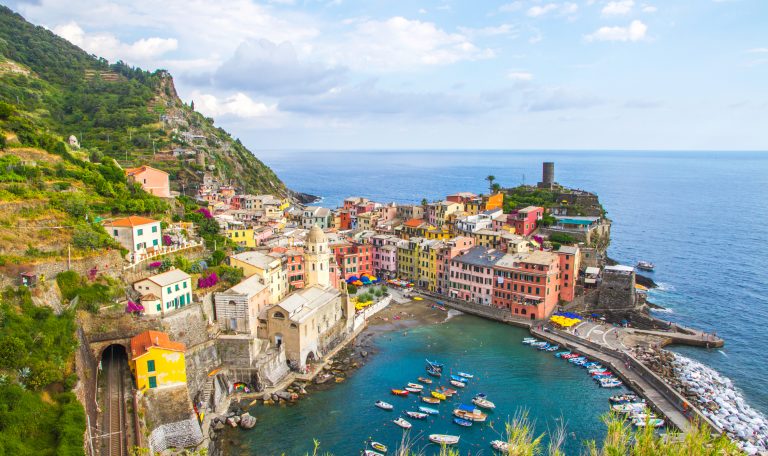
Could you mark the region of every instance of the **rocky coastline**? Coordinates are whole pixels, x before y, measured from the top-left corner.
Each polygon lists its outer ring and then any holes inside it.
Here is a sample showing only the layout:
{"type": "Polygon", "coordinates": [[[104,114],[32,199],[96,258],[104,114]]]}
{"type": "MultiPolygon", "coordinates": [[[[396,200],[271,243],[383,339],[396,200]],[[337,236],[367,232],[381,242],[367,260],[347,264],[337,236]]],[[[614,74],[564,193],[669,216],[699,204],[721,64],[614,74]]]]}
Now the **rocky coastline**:
{"type": "Polygon", "coordinates": [[[639,352],[636,357],[701,410],[704,415],[736,442],[744,452],[750,455],[763,454],[768,450],[768,418],[749,406],[741,394],[734,386],[731,380],[699,362],[666,350],[649,348],[639,352]]]}

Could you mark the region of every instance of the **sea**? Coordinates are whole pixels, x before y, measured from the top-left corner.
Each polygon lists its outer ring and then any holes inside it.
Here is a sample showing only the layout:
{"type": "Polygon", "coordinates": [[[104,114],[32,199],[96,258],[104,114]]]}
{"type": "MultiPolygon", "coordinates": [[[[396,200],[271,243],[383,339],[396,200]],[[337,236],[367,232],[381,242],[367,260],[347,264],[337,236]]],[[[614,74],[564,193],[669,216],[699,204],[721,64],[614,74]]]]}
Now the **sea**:
{"type": "MultiPolygon", "coordinates": [[[[731,379],[752,406],[768,415],[768,376],[764,376],[768,327],[768,154],[749,152],[580,151],[441,151],[264,151],[256,154],[292,189],[321,197],[319,204],[334,208],[349,196],[364,196],[379,202],[418,203],[424,198],[435,201],[457,191],[488,192],[487,176],[492,174],[503,187],[539,182],[543,161],[555,162],[555,180],[566,186],[596,192],[613,223],[609,257],[631,266],[642,260],[654,262],[657,269],[648,275],[660,285],[648,294],[651,301],[665,308],[658,316],[715,333],[727,341],[723,349],[670,348],[714,368],[731,379]]],[[[292,407],[255,410],[263,418],[255,430],[243,436],[234,454],[303,454],[312,448],[312,438],[320,440],[321,449],[338,455],[358,454],[368,436],[390,444],[399,439],[400,432],[369,404],[379,398],[388,398],[400,408],[407,406],[386,392],[421,373],[424,356],[440,357],[456,368],[480,372],[471,390],[488,392],[500,406],[494,416],[497,423],[525,408],[536,421],[536,432],[544,432],[561,422],[566,422],[568,455],[577,452],[584,440],[602,437],[599,417],[607,408],[604,395],[580,370],[520,345],[522,331],[464,315],[443,324],[376,339],[379,353],[347,382],[316,394],[292,407]]],[[[489,454],[487,441],[494,434],[486,428],[459,430],[441,410],[441,418],[411,434],[451,431],[462,433],[462,449],[489,454]]]]}

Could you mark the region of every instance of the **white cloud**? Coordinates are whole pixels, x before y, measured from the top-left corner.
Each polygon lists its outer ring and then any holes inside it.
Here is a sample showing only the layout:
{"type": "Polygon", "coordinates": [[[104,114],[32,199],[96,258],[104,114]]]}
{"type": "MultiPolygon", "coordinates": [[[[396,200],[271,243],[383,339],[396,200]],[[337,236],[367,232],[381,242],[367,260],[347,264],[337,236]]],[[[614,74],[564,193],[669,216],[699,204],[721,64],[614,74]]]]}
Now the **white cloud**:
{"type": "Polygon", "coordinates": [[[427,14],[428,11],[424,8],[420,8],[418,11],[419,14],[427,14]]]}
{"type": "Polygon", "coordinates": [[[530,17],[538,17],[543,16],[549,13],[558,9],[558,5],[554,3],[550,3],[542,6],[537,5],[532,7],[527,10],[527,15],[530,17]]]}
{"type": "Polygon", "coordinates": [[[469,61],[490,58],[495,56],[492,50],[480,48],[470,41],[468,37],[459,33],[450,33],[438,27],[434,23],[397,17],[384,20],[376,20],[368,19],[357,21],[353,30],[347,34],[346,38],[338,48],[333,50],[332,55],[340,56],[342,61],[360,69],[367,70],[373,68],[390,70],[397,69],[407,69],[417,66],[444,65],[469,60],[469,61]]]}
{"type": "Polygon", "coordinates": [[[490,36],[511,35],[516,37],[519,33],[518,29],[515,25],[509,24],[502,24],[497,26],[489,26],[480,28],[458,27],[458,30],[463,34],[469,37],[473,37],[480,36],[485,37],[490,36]]]}
{"type": "Polygon", "coordinates": [[[533,74],[529,72],[525,71],[511,70],[507,75],[508,78],[514,81],[525,82],[533,80],[533,74]]]}
{"type": "Polygon", "coordinates": [[[641,7],[641,11],[644,13],[653,13],[657,12],[658,8],[652,5],[644,5],[641,7]]]}
{"type": "Polygon", "coordinates": [[[602,8],[601,13],[604,16],[614,16],[625,15],[629,14],[632,10],[634,6],[634,0],[619,0],[617,1],[610,1],[602,8]]]}
{"type": "Polygon", "coordinates": [[[615,26],[611,27],[607,26],[600,28],[593,33],[584,37],[587,42],[602,41],[638,42],[646,39],[647,27],[641,20],[633,20],[627,27],[615,26]]]}
{"type": "Polygon", "coordinates": [[[542,5],[535,5],[529,8],[526,14],[530,17],[536,18],[545,16],[551,13],[561,16],[574,15],[578,10],[578,4],[570,2],[565,2],[560,4],[556,3],[549,3],[542,5]]]}
{"type": "Polygon", "coordinates": [[[522,1],[512,1],[514,2],[507,3],[502,5],[498,8],[500,12],[504,12],[508,13],[511,12],[515,12],[522,9],[524,5],[522,1]]]}
{"type": "Polygon", "coordinates": [[[274,104],[269,105],[264,103],[256,102],[247,95],[241,92],[235,94],[225,98],[220,98],[214,95],[196,91],[192,93],[191,99],[195,101],[195,109],[207,116],[229,116],[241,118],[261,118],[270,116],[277,113],[277,106],[274,104]]]}
{"type": "Polygon", "coordinates": [[[178,43],[175,38],[162,38],[154,37],[140,39],[132,43],[124,43],[110,33],[86,33],[74,20],[65,24],[54,27],[53,32],[91,53],[114,61],[120,59],[133,64],[140,64],[159,57],[166,53],[177,49],[178,43]]]}

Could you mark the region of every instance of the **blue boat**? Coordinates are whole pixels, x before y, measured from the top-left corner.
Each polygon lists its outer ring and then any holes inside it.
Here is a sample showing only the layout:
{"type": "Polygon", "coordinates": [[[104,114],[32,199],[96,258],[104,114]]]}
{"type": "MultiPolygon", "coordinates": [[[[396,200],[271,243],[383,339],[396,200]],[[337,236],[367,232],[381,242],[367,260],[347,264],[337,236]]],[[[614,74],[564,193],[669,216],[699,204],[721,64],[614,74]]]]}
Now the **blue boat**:
{"type": "Polygon", "coordinates": [[[442,373],[438,370],[427,368],[427,373],[432,376],[437,377],[441,377],[442,373]]]}
{"type": "Polygon", "coordinates": [[[463,378],[467,379],[471,379],[475,376],[473,375],[468,373],[462,372],[458,372],[458,375],[463,378]]]}
{"type": "Polygon", "coordinates": [[[471,427],[473,423],[471,421],[456,417],[456,418],[453,419],[453,422],[461,426],[466,427],[471,427]]]}
{"type": "Polygon", "coordinates": [[[451,375],[450,377],[452,380],[464,383],[466,383],[467,380],[468,379],[457,375],[451,375]]]}
{"type": "Polygon", "coordinates": [[[433,408],[421,406],[419,406],[419,411],[432,415],[436,415],[439,414],[439,410],[433,408]]]}
{"type": "Polygon", "coordinates": [[[429,367],[435,368],[438,369],[442,369],[444,366],[444,364],[438,362],[434,362],[427,359],[425,359],[425,360],[429,367]]]}
{"type": "Polygon", "coordinates": [[[571,352],[569,351],[564,351],[556,353],[555,352],[555,357],[561,358],[562,356],[571,354],[571,352]]]}

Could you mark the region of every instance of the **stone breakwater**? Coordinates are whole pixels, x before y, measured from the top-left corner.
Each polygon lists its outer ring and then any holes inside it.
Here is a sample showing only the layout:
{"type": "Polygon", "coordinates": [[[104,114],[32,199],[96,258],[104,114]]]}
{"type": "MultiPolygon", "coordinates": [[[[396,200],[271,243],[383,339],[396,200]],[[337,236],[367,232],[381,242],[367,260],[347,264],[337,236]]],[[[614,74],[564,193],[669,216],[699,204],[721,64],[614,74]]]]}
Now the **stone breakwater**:
{"type": "Polygon", "coordinates": [[[694,395],[704,414],[736,441],[745,452],[750,455],[768,451],[768,419],[763,415],[748,405],[741,394],[736,389],[730,379],[721,375],[716,371],[698,362],[677,354],[673,354],[674,358],[672,363],[677,377],[685,388],[694,395]]]}

